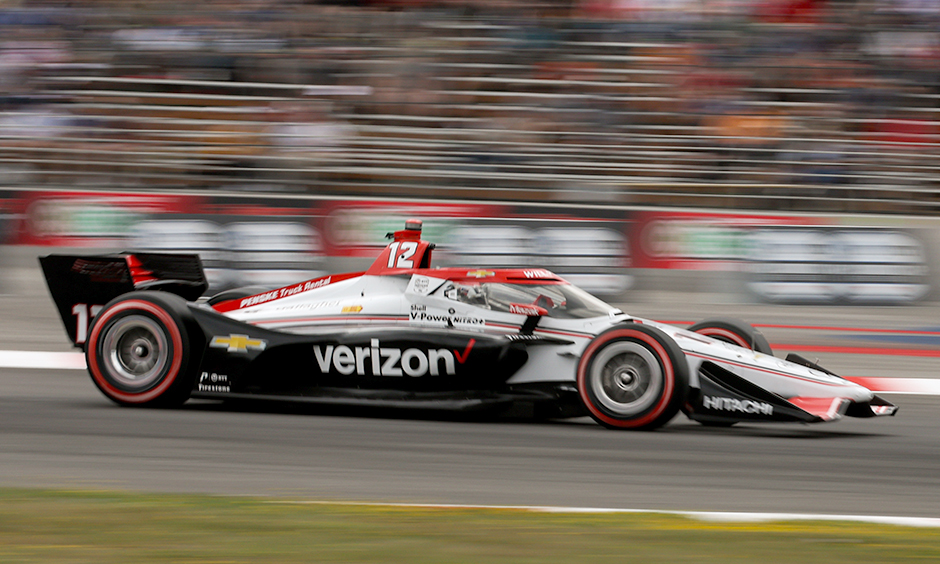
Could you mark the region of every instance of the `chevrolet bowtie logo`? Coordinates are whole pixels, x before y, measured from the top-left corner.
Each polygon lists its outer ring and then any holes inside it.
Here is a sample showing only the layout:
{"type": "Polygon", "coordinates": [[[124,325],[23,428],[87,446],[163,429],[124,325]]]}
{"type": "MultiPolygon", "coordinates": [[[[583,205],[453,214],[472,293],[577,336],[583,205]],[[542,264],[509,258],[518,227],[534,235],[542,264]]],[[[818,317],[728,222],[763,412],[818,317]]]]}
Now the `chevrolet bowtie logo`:
{"type": "Polygon", "coordinates": [[[261,339],[252,339],[246,335],[234,334],[227,337],[214,336],[209,347],[218,348],[225,348],[229,353],[238,352],[248,352],[248,350],[254,350],[263,351],[266,347],[266,341],[261,339]]]}
{"type": "Polygon", "coordinates": [[[495,272],[491,271],[483,270],[476,270],[467,272],[466,276],[469,277],[483,278],[484,277],[491,277],[495,275],[495,272]]]}

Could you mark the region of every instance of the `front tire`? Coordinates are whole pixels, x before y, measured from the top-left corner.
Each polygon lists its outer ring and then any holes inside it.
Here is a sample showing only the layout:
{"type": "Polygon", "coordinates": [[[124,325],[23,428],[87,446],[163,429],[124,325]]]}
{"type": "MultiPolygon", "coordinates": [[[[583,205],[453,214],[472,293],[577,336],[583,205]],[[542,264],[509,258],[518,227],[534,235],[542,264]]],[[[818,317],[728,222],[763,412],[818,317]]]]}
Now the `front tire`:
{"type": "Polygon", "coordinates": [[[660,330],[640,324],[612,328],[598,336],[587,348],[578,366],[577,381],[579,393],[591,417],[603,426],[614,429],[652,429],[662,426],[675,416],[684,401],[688,391],[689,369],[684,353],[672,339],[660,330]]]}
{"type": "Polygon", "coordinates": [[[96,317],[90,333],[86,350],[86,362],[93,381],[102,393],[120,405],[177,406],[186,401],[191,393],[194,381],[190,363],[191,344],[183,319],[187,313],[185,301],[177,296],[158,292],[135,292],[118,297],[107,305],[96,317]]]}
{"type": "Polygon", "coordinates": [[[688,330],[767,355],[773,356],[772,348],[761,332],[750,325],[740,320],[732,318],[718,318],[701,321],[690,326],[688,330]]]}
{"type": "MultiPolygon", "coordinates": [[[[688,330],[767,355],[773,356],[772,348],[761,332],[746,322],[732,318],[717,318],[701,321],[689,327],[688,330]]],[[[704,427],[732,427],[737,421],[731,420],[708,420],[706,421],[699,421],[704,427]]]]}

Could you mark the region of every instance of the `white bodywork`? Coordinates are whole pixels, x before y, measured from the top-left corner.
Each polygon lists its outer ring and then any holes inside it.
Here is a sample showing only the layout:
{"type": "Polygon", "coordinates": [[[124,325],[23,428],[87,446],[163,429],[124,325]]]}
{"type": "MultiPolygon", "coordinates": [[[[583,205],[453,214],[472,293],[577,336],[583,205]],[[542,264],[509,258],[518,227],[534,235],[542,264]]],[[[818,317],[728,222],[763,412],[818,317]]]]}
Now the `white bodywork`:
{"type": "MultiPolygon", "coordinates": [[[[441,290],[447,280],[423,274],[407,275],[359,275],[336,281],[325,279],[319,286],[307,289],[301,285],[265,300],[255,306],[248,302],[225,315],[256,326],[294,333],[318,333],[353,326],[427,327],[460,331],[510,334],[519,332],[527,316],[494,310],[448,299],[441,290]]],[[[698,387],[698,371],[703,362],[710,361],[766,390],[787,398],[842,398],[857,402],[871,401],[874,395],[867,388],[823,372],[672,326],[630,316],[612,307],[607,315],[583,319],[540,318],[533,334],[563,339],[570,344],[529,347],[529,361],[506,383],[511,384],[554,382],[575,382],[578,363],[585,349],[594,337],[615,325],[630,321],[658,328],[674,340],[684,352],[690,369],[690,386],[698,387]]]]}

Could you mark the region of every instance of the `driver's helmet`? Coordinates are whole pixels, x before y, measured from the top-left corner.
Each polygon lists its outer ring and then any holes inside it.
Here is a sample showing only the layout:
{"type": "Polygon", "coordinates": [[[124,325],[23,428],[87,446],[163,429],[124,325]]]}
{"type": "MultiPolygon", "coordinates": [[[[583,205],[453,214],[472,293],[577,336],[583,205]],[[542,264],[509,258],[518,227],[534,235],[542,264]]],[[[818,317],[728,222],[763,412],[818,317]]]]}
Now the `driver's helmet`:
{"type": "Polygon", "coordinates": [[[484,291],[480,285],[467,285],[456,284],[445,289],[444,295],[449,299],[469,304],[480,305],[486,305],[486,300],[484,291]]]}

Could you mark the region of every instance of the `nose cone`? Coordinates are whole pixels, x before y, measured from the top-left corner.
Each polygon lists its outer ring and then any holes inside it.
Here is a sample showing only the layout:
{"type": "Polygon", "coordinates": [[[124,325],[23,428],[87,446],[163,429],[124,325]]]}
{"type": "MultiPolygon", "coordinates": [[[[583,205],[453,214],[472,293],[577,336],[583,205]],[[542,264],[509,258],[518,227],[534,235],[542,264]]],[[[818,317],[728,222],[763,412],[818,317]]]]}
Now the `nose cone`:
{"type": "Polygon", "coordinates": [[[855,402],[861,402],[859,403],[870,402],[875,397],[873,392],[868,388],[856,383],[845,380],[845,386],[848,395],[844,396],[855,402]]]}

